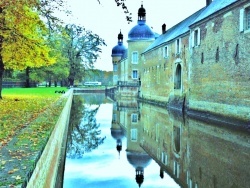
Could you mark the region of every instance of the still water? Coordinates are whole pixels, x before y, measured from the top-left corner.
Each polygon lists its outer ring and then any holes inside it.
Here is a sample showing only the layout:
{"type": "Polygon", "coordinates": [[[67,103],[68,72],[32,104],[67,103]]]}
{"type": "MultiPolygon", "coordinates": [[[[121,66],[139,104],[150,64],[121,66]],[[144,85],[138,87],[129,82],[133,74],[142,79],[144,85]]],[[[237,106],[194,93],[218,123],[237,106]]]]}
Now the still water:
{"type": "Polygon", "coordinates": [[[64,181],[63,188],[76,188],[80,187],[93,188],[105,187],[116,188],[131,188],[135,187],[150,188],[175,188],[179,187],[196,188],[216,187],[221,188],[249,188],[250,182],[250,134],[248,130],[244,129],[233,129],[223,124],[217,124],[207,123],[189,118],[179,113],[159,107],[139,102],[134,99],[121,99],[114,101],[102,94],[88,95],[74,95],[67,147],[67,156],[65,164],[64,181]]]}

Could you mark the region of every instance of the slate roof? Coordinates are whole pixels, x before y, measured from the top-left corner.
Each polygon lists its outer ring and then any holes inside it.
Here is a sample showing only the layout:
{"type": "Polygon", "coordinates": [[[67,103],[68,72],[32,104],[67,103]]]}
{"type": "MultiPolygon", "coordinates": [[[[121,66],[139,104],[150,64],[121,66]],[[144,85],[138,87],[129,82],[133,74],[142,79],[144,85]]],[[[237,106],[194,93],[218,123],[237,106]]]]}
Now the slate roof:
{"type": "Polygon", "coordinates": [[[203,8],[184,20],[166,31],[167,32],[163,34],[158,37],[143,53],[144,53],[162,44],[163,43],[170,41],[175,38],[189,31],[189,27],[190,23],[192,23],[202,11],[205,8],[203,8]]]}
{"type": "Polygon", "coordinates": [[[143,53],[147,53],[146,52],[151,50],[156,47],[168,42],[189,31],[190,29],[190,25],[191,25],[200,21],[211,15],[224,8],[238,1],[239,0],[213,0],[210,5],[201,9],[190,16],[171,28],[166,31],[167,32],[163,34],[158,37],[143,53]]]}
{"type": "Polygon", "coordinates": [[[239,0],[215,0],[207,7],[206,7],[193,23],[190,23],[190,25],[200,21],[209,16],[220,10],[221,10],[226,7],[238,1],[239,0]]]}

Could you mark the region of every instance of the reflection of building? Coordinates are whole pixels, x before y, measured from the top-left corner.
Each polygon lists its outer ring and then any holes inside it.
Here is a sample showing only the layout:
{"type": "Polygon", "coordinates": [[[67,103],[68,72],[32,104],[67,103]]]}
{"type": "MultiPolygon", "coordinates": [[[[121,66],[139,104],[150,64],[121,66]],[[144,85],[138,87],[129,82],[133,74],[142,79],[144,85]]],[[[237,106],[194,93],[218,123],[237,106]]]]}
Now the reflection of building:
{"type": "Polygon", "coordinates": [[[230,129],[228,125],[220,123],[219,125],[213,125],[186,117],[184,118],[179,112],[166,110],[166,109],[142,103],[140,107],[141,118],[140,121],[143,126],[143,136],[141,139],[141,147],[159,164],[161,172],[160,175],[162,178],[162,171],[164,171],[168,174],[182,187],[192,188],[221,187],[235,187],[248,188],[250,182],[249,178],[250,174],[248,166],[250,156],[249,133],[244,130],[238,130],[230,129]]]}
{"type": "Polygon", "coordinates": [[[143,134],[142,129],[143,128],[140,122],[140,115],[137,100],[133,99],[135,98],[130,99],[126,98],[128,99],[120,99],[115,102],[114,103],[113,113],[112,128],[111,130],[117,133],[120,135],[120,132],[123,128],[125,133],[126,131],[127,143],[127,150],[126,148],[128,162],[134,167],[136,172],[135,177],[136,175],[136,181],[140,187],[144,180],[144,169],[147,167],[151,160],[151,157],[141,148],[140,143],[142,139],[143,134]]]}
{"type": "Polygon", "coordinates": [[[195,187],[232,187],[249,188],[250,182],[249,160],[250,158],[250,146],[249,142],[250,134],[245,130],[241,131],[227,128],[228,126],[221,123],[219,125],[213,125],[191,119],[189,119],[187,124],[188,128],[188,141],[187,145],[188,153],[188,168],[186,169],[188,185],[190,186],[199,185],[195,187]]]}
{"type": "Polygon", "coordinates": [[[184,107],[191,110],[237,118],[248,121],[250,117],[250,93],[249,74],[250,68],[249,63],[250,45],[249,41],[250,31],[250,4],[248,0],[220,0],[206,0],[206,6],[191,15],[175,25],[172,28],[166,29],[166,24],[162,24],[162,34],[156,37],[152,31],[146,24],[146,11],[142,6],[138,11],[138,23],[128,33],[128,47],[126,56],[121,55],[118,61],[113,53],[114,75],[114,83],[118,89],[118,94],[123,95],[138,96],[144,100],[162,102],[167,103],[171,106],[184,107]]]}
{"type": "Polygon", "coordinates": [[[154,106],[147,104],[141,104],[141,123],[143,126],[143,140],[140,145],[150,154],[155,161],[159,164],[160,176],[163,177],[163,170],[169,175],[182,187],[187,187],[185,183],[186,175],[185,171],[186,169],[186,132],[187,132],[183,122],[182,118],[175,119],[171,118],[172,115],[166,109],[154,106]]]}
{"type": "Polygon", "coordinates": [[[112,137],[116,140],[117,144],[116,148],[119,153],[122,149],[122,140],[125,135],[124,130],[120,125],[119,122],[119,115],[117,109],[117,105],[114,101],[113,108],[112,125],[111,129],[111,133],[112,137]]]}

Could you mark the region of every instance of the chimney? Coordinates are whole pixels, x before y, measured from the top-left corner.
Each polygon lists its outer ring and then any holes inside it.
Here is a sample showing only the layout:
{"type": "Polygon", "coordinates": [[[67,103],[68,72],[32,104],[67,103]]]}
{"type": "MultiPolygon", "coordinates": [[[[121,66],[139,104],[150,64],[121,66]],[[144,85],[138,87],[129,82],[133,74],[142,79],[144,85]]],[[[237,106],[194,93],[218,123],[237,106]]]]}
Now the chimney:
{"type": "Polygon", "coordinates": [[[162,26],[162,33],[163,35],[166,31],[166,26],[165,22],[162,26]]]}
{"type": "Polygon", "coordinates": [[[206,0],[206,6],[209,6],[212,2],[214,0],[206,0]]]}

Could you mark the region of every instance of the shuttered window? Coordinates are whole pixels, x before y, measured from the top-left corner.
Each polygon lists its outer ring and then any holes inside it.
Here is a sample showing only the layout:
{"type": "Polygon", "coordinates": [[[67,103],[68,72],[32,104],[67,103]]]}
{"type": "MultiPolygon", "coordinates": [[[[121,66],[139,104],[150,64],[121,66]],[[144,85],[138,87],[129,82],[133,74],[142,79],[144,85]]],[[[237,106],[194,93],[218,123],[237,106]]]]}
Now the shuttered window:
{"type": "Polygon", "coordinates": [[[239,28],[240,32],[247,31],[245,30],[250,30],[250,6],[247,7],[240,10],[239,28]]]}

